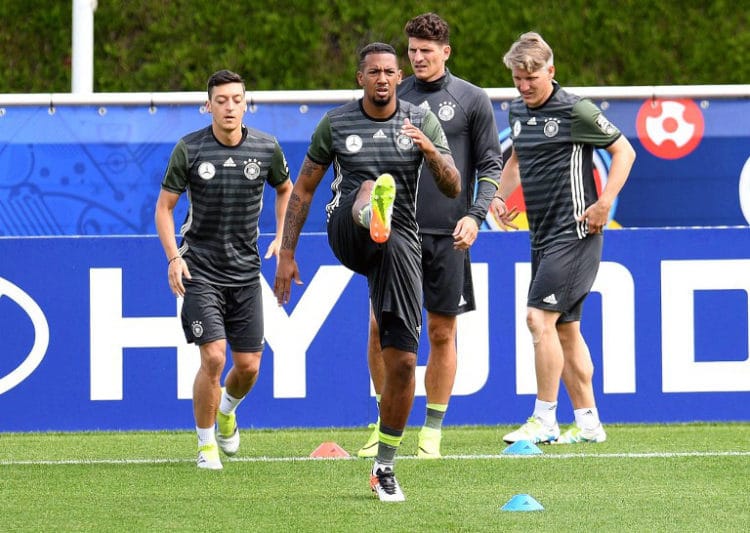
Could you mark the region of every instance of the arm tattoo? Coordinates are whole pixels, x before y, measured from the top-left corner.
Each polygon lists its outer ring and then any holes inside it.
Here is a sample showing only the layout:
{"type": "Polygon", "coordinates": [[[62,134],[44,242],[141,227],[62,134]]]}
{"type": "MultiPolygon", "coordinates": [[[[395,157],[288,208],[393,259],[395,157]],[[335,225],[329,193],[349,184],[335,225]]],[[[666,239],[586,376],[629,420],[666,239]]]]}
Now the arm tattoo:
{"type": "Polygon", "coordinates": [[[281,249],[295,250],[301,230],[308,216],[310,208],[310,202],[304,202],[293,190],[288,203],[284,223],[284,227],[282,237],[281,249]]]}
{"type": "Polygon", "coordinates": [[[321,170],[321,165],[315,163],[306,157],[304,158],[301,169],[299,173],[301,175],[310,175],[316,170],[321,170]]]}
{"type": "MultiPolygon", "coordinates": [[[[295,250],[297,245],[302,228],[308,216],[311,206],[312,196],[308,196],[303,192],[311,188],[309,184],[307,187],[302,187],[303,194],[301,197],[297,190],[297,185],[292,191],[288,202],[282,235],[281,250],[295,250]]],[[[312,189],[316,188],[320,180],[328,167],[316,163],[305,157],[298,175],[297,184],[305,183],[312,184],[312,189]]]]}
{"type": "Polygon", "coordinates": [[[451,198],[457,197],[460,192],[461,186],[460,175],[454,164],[452,156],[445,154],[438,154],[438,157],[431,157],[427,159],[428,165],[434,177],[437,186],[443,194],[451,198]]]}

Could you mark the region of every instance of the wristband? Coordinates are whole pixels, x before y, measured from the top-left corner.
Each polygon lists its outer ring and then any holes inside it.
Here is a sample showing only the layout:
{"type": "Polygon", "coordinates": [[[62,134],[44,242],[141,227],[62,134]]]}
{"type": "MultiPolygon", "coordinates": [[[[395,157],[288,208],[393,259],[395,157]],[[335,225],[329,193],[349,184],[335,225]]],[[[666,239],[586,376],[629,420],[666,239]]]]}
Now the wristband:
{"type": "Polygon", "coordinates": [[[499,199],[504,203],[505,203],[505,199],[502,196],[498,195],[494,195],[494,198],[499,199]]]}
{"type": "Polygon", "coordinates": [[[174,257],[173,257],[168,261],[168,265],[171,265],[172,262],[178,259],[181,259],[181,257],[182,256],[178,255],[174,257]]]}

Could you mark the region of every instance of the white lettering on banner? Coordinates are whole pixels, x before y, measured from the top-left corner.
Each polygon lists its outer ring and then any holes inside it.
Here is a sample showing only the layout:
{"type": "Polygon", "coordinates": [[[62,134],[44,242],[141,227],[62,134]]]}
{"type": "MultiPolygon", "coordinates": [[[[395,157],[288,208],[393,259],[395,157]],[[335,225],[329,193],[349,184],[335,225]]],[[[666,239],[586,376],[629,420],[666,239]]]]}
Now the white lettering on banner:
{"type": "MultiPolygon", "coordinates": [[[[715,392],[750,391],[750,356],[744,353],[745,359],[741,361],[695,361],[695,342],[694,293],[698,290],[743,290],[750,295],[750,260],[683,260],[683,261],[661,261],[662,345],[662,392],[715,392]]],[[[750,304],[747,312],[750,316],[750,304]]]]}
{"type": "MultiPolygon", "coordinates": [[[[122,317],[122,274],[121,269],[90,269],[90,365],[91,374],[90,391],[92,400],[123,400],[123,348],[177,347],[177,399],[191,399],[194,379],[200,364],[199,350],[196,346],[185,341],[179,318],[183,299],[177,299],[175,317],[122,317]]],[[[274,350],[274,398],[304,398],[306,394],[306,351],[354,273],[342,266],[321,266],[290,316],[276,305],[275,297],[265,279],[261,277],[264,306],[266,340],[274,350]]]]}
{"type": "MultiPolygon", "coordinates": [[[[475,263],[471,265],[476,309],[470,312],[459,315],[457,321],[457,351],[459,355],[457,362],[457,371],[452,396],[468,396],[481,390],[488,380],[490,371],[489,328],[489,309],[488,302],[489,296],[488,275],[489,269],[487,263],[475,263]]],[[[424,374],[427,366],[419,366],[420,378],[417,383],[420,395],[426,395],[424,384],[424,374]]]]}
{"type": "Polygon", "coordinates": [[[744,217],[747,222],[750,223],[750,158],[748,158],[745,163],[740,174],[739,187],[739,197],[741,209],[744,217]]]}
{"type": "MultiPolygon", "coordinates": [[[[274,353],[274,367],[273,384],[274,398],[306,398],[306,352],[354,274],[351,270],[339,265],[325,266],[320,267],[300,298],[291,314],[287,315],[283,308],[277,305],[277,300],[265,279],[261,278],[265,324],[265,338],[274,353]]],[[[362,314],[367,312],[365,307],[362,314]]]]}
{"type": "Polygon", "coordinates": [[[18,305],[27,315],[31,321],[34,332],[34,342],[28,354],[18,366],[6,375],[0,378],[0,395],[18,385],[31,375],[45,357],[49,342],[49,326],[44,313],[35,300],[17,286],[4,279],[0,278],[0,298],[7,297],[18,305]]]}
{"type": "Polygon", "coordinates": [[[123,348],[177,347],[177,398],[182,399],[192,398],[192,386],[200,361],[197,347],[185,341],[179,319],[181,299],[176,299],[176,315],[167,317],[122,317],[122,271],[118,268],[92,268],[90,272],[90,390],[91,400],[123,400],[123,348]]]}
{"type": "MultiPolygon", "coordinates": [[[[602,311],[601,315],[602,329],[602,361],[603,391],[607,393],[636,393],[634,284],[631,273],[622,264],[611,262],[601,262],[597,277],[591,291],[601,293],[602,311]]],[[[531,276],[531,263],[515,263],[515,309],[516,317],[515,326],[516,348],[516,394],[533,394],[537,392],[532,339],[526,324],[527,295],[531,276]]]]}
{"type": "MultiPolygon", "coordinates": [[[[742,361],[695,362],[694,327],[694,290],[743,290],[750,294],[750,260],[662,261],[661,271],[663,392],[750,391],[750,355],[742,361]]],[[[123,348],[173,347],[177,348],[177,398],[191,399],[194,376],[200,364],[198,348],[185,342],[179,319],[181,299],[176,299],[176,315],[164,317],[122,317],[122,271],[118,268],[90,269],[90,400],[121,400],[123,396],[123,348]]],[[[268,283],[261,277],[266,323],[266,340],[274,352],[274,398],[306,398],[306,367],[307,351],[354,274],[344,267],[322,265],[319,269],[290,315],[278,306],[268,283]]],[[[603,391],[607,393],[635,393],[635,320],[633,279],[629,271],[618,263],[602,262],[592,290],[602,295],[602,361],[603,391]]],[[[473,264],[477,310],[458,317],[458,337],[459,363],[453,395],[472,395],[483,388],[489,376],[488,264],[473,264]]],[[[536,394],[533,345],[526,324],[526,297],[530,276],[530,263],[515,263],[516,393],[536,394]]],[[[5,285],[0,285],[0,292],[13,297],[31,316],[37,336],[32,352],[21,366],[0,380],[0,394],[18,384],[36,367],[46,351],[49,335],[43,314],[33,301],[28,301],[5,285]]],[[[424,365],[417,368],[417,394],[424,395],[424,365]]]]}

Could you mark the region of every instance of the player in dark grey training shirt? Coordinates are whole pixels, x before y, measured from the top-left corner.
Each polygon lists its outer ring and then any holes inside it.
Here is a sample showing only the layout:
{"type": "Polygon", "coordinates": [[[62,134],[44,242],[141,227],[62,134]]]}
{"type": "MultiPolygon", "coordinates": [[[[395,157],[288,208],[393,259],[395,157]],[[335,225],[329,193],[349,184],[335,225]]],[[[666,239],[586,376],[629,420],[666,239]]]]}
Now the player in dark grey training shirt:
{"type": "MultiPolygon", "coordinates": [[[[428,168],[423,168],[417,200],[417,218],[421,238],[424,304],[427,314],[427,328],[430,348],[425,379],[427,402],[425,423],[419,434],[417,455],[422,458],[439,458],[442,422],[451,396],[457,368],[456,333],[458,314],[475,309],[469,252],[496,192],[502,169],[502,154],[491,101],[484,90],[454,76],[445,66],[450,55],[449,30],[447,23],[433,12],[414,17],[405,25],[405,32],[408,38],[408,54],[415,74],[403,80],[398,89],[398,96],[423,108],[432,110],[439,118],[462,178],[461,195],[454,199],[447,198],[437,190],[428,168]]],[[[379,347],[377,323],[372,318],[368,349],[368,361],[377,400],[382,389],[383,365],[379,347]]],[[[377,428],[358,452],[359,457],[374,456],[377,448],[377,428]]]]}
{"type": "Polygon", "coordinates": [[[168,259],[168,277],[170,288],[177,297],[184,297],[181,316],[186,339],[200,347],[201,365],[195,379],[193,399],[199,449],[198,468],[222,469],[218,451],[219,446],[228,456],[236,453],[240,443],[234,410],[251,389],[257,379],[264,339],[260,276],[260,256],[257,248],[258,226],[265,184],[276,189],[277,238],[272,242],[266,257],[276,253],[280,244],[280,230],[292,186],[285,157],[276,139],[269,134],[244,126],[242,121],[246,108],[244,80],[235,73],[224,70],[213,74],[209,80],[206,108],[212,115],[211,125],[183,137],[174,147],[162,184],[156,208],[156,228],[168,259]],[[182,192],[187,193],[190,202],[187,216],[181,229],[182,241],[179,250],[175,237],[174,209],[182,192]],[[227,341],[231,347],[233,365],[226,377],[224,392],[220,387],[220,380],[225,363],[227,341]],[[218,421],[218,435],[213,427],[218,421]]]}
{"type": "MultiPolygon", "coordinates": [[[[523,188],[530,231],[532,254],[532,277],[527,300],[527,322],[534,344],[537,393],[533,414],[519,429],[503,436],[506,443],[522,440],[559,443],[602,442],[607,438],[596,407],[592,382],[593,366],[588,348],[581,334],[580,325],[583,303],[595,280],[601,258],[603,228],[607,224],[612,204],[626,181],[636,155],[630,143],[593,103],[566,92],[554,81],[553,51],[537,33],[529,32],[519,38],[504,57],[520,96],[511,103],[509,115],[513,148],[502,175],[499,195],[506,199],[520,182],[523,188]],[[557,422],[557,401],[561,377],[573,405],[575,424],[561,435],[557,422]],[[599,195],[594,180],[592,156],[595,147],[605,148],[611,155],[612,160],[606,185],[599,195]]],[[[505,208],[498,206],[496,213],[502,221],[505,208]]]]}
{"type": "Polygon", "coordinates": [[[364,90],[363,98],[328,112],[316,129],[292,193],[285,221],[274,290],[280,304],[288,303],[292,280],[299,283],[299,271],[293,255],[315,191],[330,165],[334,166],[333,197],[327,208],[329,245],[342,264],[367,277],[370,297],[381,332],[380,339],[385,366],[378,448],[370,479],[371,487],[382,501],[402,501],[404,496],[393,472],[395,458],[412,405],[415,387],[416,353],[421,323],[421,252],[418,239],[415,206],[420,167],[425,164],[431,168],[435,182],[443,194],[454,197],[460,193],[460,176],[453,162],[443,130],[433,113],[396,98],[396,88],[402,77],[393,46],[375,42],[361,50],[357,80],[364,90]],[[370,203],[384,181],[384,172],[395,179],[395,195],[390,236],[382,245],[371,239],[369,216],[376,207],[370,203]]]}

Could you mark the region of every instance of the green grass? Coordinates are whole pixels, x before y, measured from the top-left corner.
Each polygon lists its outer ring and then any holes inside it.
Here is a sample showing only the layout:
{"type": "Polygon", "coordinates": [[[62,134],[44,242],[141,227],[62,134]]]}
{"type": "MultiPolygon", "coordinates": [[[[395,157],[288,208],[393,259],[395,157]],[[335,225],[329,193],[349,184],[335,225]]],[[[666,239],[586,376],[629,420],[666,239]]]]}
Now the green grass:
{"type": "Polygon", "coordinates": [[[422,461],[414,459],[417,428],[408,428],[396,470],[408,501],[401,503],[380,503],[367,488],[371,460],[310,460],[308,456],[321,442],[334,441],[352,454],[367,439],[369,429],[281,430],[243,430],[241,452],[233,459],[225,459],[223,472],[198,471],[194,464],[195,438],[193,432],[0,433],[0,531],[290,531],[352,532],[612,531],[747,531],[750,527],[750,424],[609,425],[607,443],[543,447],[543,455],[515,457],[503,454],[502,436],[509,427],[445,427],[443,441],[444,460],[422,461]],[[544,506],[543,512],[502,512],[501,507],[516,494],[529,494],[544,506]]]}

